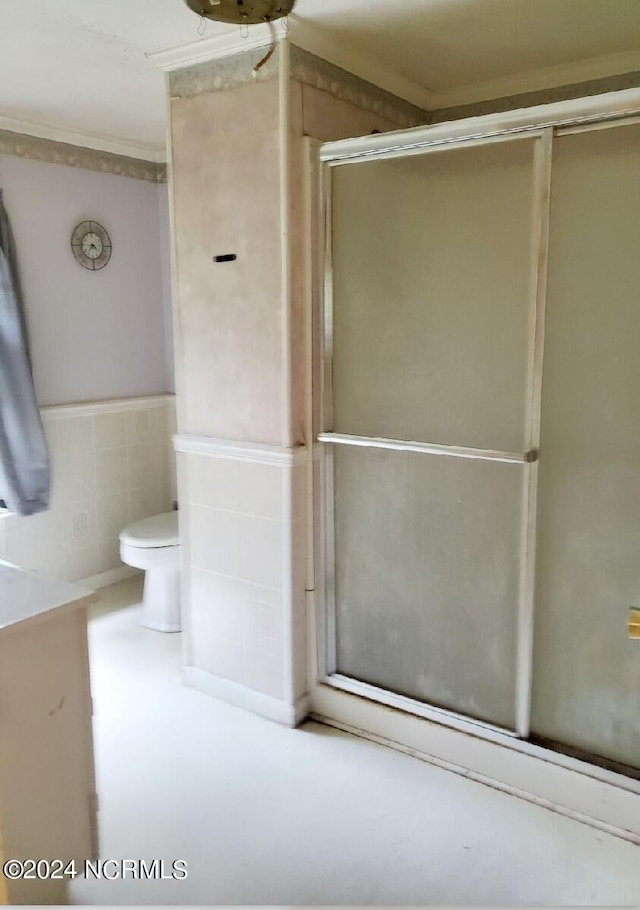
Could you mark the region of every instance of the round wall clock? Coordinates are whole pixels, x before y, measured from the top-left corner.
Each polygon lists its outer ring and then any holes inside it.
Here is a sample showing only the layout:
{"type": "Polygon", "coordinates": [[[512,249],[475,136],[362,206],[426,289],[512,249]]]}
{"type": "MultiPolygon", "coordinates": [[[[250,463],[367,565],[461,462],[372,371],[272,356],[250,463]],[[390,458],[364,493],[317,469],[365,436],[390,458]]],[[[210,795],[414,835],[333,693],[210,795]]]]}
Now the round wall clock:
{"type": "Polygon", "coordinates": [[[71,241],[71,248],[76,259],[84,268],[94,271],[104,268],[110,259],[112,250],[111,242],[108,234],[104,227],[95,221],[84,221],[77,225],[72,234],[71,241]]]}

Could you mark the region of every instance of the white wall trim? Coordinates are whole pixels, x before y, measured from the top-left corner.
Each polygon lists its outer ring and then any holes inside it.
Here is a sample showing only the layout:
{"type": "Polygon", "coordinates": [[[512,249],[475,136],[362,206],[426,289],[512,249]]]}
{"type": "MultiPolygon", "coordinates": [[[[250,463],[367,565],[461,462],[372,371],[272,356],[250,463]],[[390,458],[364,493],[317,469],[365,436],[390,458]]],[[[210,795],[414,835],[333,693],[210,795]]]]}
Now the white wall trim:
{"type": "Polygon", "coordinates": [[[123,566],[100,573],[74,583],[95,591],[117,583],[132,577],[142,574],[138,569],[123,565],[123,566]]]}
{"type": "MultiPolygon", "coordinates": [[[[161,51],[147,53],[147,58],[161,69],[167,72],[204,63],[210,60],[219,59],[254,50],[269,45],[271,41],[271,34],[267,25],[250,25],[248,37],[243,38],[239,27],[231,26],[218,26],[219,33],[161,51]]],[[[282,20],[273,23],[278,42],[286,36],[286,29],[282,20]]]]}
{"type": "Polygon", "coordinates": [[[185,666],[183,670],[182,677],[185,684],[237,707],[289,727],[297,727],[309,714],[309,697],[304,696],[292,704],[264,694],[239,684],[191,666],[185,666]]]}
{"type": "Polygon", "coordinates": [[[292,152],[290,107],[291,107],[289,83],[291,73],[290,62],[290,45],[287,38],[280,42],[278,82],[279,130],[280,221],[281,261],[281,348],[282,352],[281,377],[281,438],[283,446],[288,446],[292,438],[292,362],[291,339],[292,307],[291,264],[291,244],[290,240],[291,224],[290,198],[291,194],[291,160],[292,152]]]}
{"type": "Polygon", "coordinates": [[[135,398],[117,399],[102,401],[49,406],[44,406],[40,409],[42,418],[46,420],[53,420],[69,418],[92,416],[97,414],[119,412],[134,410],[143,410],[164,407],[174,402],[175,396],[171,394],[135,398]]]}
{"type": "Polygon", "coordinates": [[[506,112],[488,114],[389,133],[325,143],[320,150],[320,161],[337,162],[360,157],[390,156],[456,142],[489,141],[511,134],[539,132],[550,127],[602,121],[640,115],[640,88],[632,88],[602,94],[529,107],[506,112]]]}
{"type": "MultiPolygon", "coordinates": [[[[633,50],[534,69],[481,82],[469,83],[449,88],[435,89],[424,86],[383,65],[373,56],[354,50],[351,46],[336,39],[326,31],[293,14],[288,17],[288,36],[293,44],[426,111],[431,111],[570,85],[640,71],[640,51],[633,50]]],[[[252,50],[269,44],[270,36],[266,26],[250,26],[248,38],[243,39],[239,28],[231,27],[212,36],[148,55],[149,59],[163,70],[170,71],[252,50]]],[[[281,21],[276,24],[279,41],[287,35],[287,26],[281,21]]]]}
{"type": "Polygon", "coordinates": [[[166,150],[150,145],[133,142],[127,140],[87,133],[43,123],[4,116],[0,116],[0,130],[4,130],[34,137],[137,159],[163,164],[166,160],[166,150]]]}
{"type": "Polygon", "coordinates": [[[505,77],[429,92],[431,109],[447,108],[554,88],[566,86],[633,72],[640,71],[640,51],[634,50],[551,66],[538,68],[505,77]]]}
{"type": "Polygon", "coordinates": [[[303,446],[292,448],[255,443],[181,434],[173,436],[175,451],[184,454],[202,455],[209,457],[217,457],[263,464],[279,465],[292,467],[306,461],[307,449],[303,446]]]}
{"type": "MultiPolygon", "coordinates": [[[[291,43],[424,110],[431,108],[431,92],[420,85],[381,65],[379,60],[355,51],[346,44],[336,40],[322,29],[292,15],[288,19],[288,26],[281,20],[274,24],[279,42],[288,37],[291,43]]],[[[245,52],[269,45],[271,38],[267,25],[249,26],[248,38],[242,38],[239,28],[231,28],[213,36],[162,51],[149,54],[148,58],[163,70],[170,71],[245,52]]]]}

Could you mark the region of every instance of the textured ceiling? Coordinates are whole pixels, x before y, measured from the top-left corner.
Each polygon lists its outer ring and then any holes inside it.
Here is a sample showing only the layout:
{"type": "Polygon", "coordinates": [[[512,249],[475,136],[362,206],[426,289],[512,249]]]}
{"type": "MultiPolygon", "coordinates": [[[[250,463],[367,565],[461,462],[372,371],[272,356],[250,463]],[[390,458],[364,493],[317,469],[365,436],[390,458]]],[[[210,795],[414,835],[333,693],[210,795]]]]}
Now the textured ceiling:
{"type": "MultiPolygon", "coordinates": [[[[565,65],[593,60],[593,77],[640,67],[640,0],[299,0],[296,10],[299,19],[322,28],[331,38],[372,59],[377,65],[431,90],[434,106],[493,96],[512,79],[514,92],[546,87],[541,72],[555,66],[560,85],[565,65]]],[[[165,103],[163,75],[144,53],[198,40],[198,19],[178,0],[49,0],[36,6],[25,0],[0,0],[0,117],[37,123],[160,149],[164,146],[165,103]]],[[[207,23],[206,37],[226,27],[207,23]]]]}
{"type": "Polygon", "coordinates": [[[26,0],[0,0],[0,115],[160,147],[164,145],[165,102],[163,73],[145,57],[145,53],[197,39],[198,19],[178,0],[49,0],[36,6],[26,0]]]}

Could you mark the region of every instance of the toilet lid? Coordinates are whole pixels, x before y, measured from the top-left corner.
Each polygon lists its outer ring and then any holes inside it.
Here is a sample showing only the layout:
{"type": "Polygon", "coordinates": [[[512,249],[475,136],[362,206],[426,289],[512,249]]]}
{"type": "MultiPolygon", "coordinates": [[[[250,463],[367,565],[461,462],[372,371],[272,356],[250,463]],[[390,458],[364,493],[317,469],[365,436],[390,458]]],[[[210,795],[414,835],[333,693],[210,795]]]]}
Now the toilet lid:
{"type": "Polygon", "coordinates": [[[120,534],[120,542],[134,547],[147,548],[155,548],[175,546],[180,543],[178,523],[178,511],[173,511],[153,516],[134,523],[124,529],[120,534]]]}

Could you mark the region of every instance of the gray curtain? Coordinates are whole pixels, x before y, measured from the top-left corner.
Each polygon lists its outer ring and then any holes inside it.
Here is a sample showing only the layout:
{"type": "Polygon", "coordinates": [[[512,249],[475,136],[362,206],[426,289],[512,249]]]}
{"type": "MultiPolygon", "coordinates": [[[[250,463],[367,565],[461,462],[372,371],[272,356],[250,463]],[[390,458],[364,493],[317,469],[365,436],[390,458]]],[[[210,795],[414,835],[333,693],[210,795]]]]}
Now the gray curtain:
{"type": "Polygon", "coordinates": [[[8,219],[0,192],[0,505],[21,515],[31,515],[48,509],[50,486],[49,455],[35,393],[28,355],[24,316],[20,292],[15,254],[8,219]]]}

